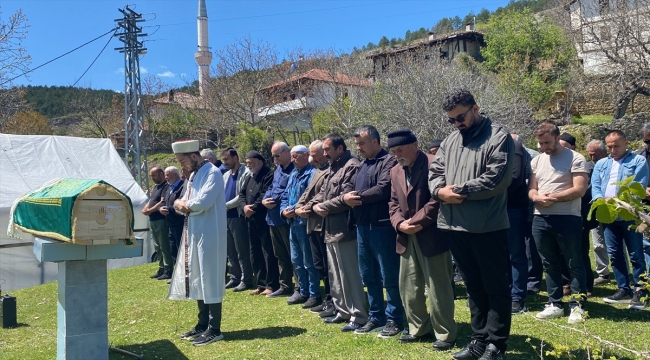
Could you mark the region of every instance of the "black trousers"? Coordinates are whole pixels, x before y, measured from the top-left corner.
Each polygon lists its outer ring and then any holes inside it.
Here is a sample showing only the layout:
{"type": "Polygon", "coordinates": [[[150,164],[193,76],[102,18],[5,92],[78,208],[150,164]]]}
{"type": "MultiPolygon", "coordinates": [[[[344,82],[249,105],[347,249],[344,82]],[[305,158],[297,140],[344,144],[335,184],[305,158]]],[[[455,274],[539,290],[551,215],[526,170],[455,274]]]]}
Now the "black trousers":
{"type": "Polygon", "coordinates": [[[274,291],[279,288],[279,275],[277,259],[274,254],[269,227],[264,217],[256,217],[254,216],[248,219],[248,224],[251,258],[253,273],[255,277],[255,286],[260,290],[270,289],[274,291]]]}
{"type": "Polygon", "coordinates": [[[324,284],[325,295],[329,297],[330,291],[330,287],[328,275],[328,264],[326,246],[324,242],[324,236],[322,231],[313,231],[309,236],[311,248],[312,257],[314,265],[318,272],[324,284]]]}
{"type": "Polygon", "coordinates": [[[507,229],[486,233],[472,233],[457,231],[450,231],[444,232],[448,238],[450,247],[466,285],[471,316],[472,338],[483,343],[491,343],[504,352],[507,348],[507,340],[509,336],[511,325],[511,282],[509,278],[510,264],[508,249],[508,234],[507,229]]]}
{"type": "MultiPolygon", "coordinates": [[[[583,264],[585,268],[586,290],[588,292],[593,292],[594,284],[594,276],[591,263],[590,254],[590,235],[591,229],[586,229],[583,227],[581,235],[581,246],[580,250],[583,264]]],[[[570,284],[571,280],[571,276],[569,268],[566,264],[566,260],[562,262],[562,272],[563,284],[566,285],[570,284]]]]}
{"type": "Polygon", "coordinates": [[[279,226],[269,226],[272,242],[274,254],[277,260],[279,271],[279,283],[281,288],[293,292],[294,288],[293,278],[294,276],[294,268],[291,261],[291,255],[289,238],[290,234],[290,229],[289,225],[281,225],[279,226]]]}
{"type": "Polygon", "coordinates": [[[197,302],[199,311],[198,316],[198,321],[197,328],[205,329],[210,328],[220,332],[220,328],[222,315],[222,303],[209,304],[205,304],[203,300],[198,300],[197,302]]]}
{"type": "Polygon", "coordinates": [[[237,283],[241,281],[248,286],[252,286],[253,282],[253,273],[251,264],[251,260],[248,230],[248,226],[245,217],[236,217],[232,218],[227,218],[227,251],[228,259],[231,265],[230,268],[231,279],[237,283]]]}
{"type": "Polygon", "coordinates": [[[180,244],[182,237],[183,225],[177,226],[173,226],[169,225],[169,233],[170,251],[172,258],[173,263],[172,266],[175,266],[178,250],[180,248],[180,244]]]}

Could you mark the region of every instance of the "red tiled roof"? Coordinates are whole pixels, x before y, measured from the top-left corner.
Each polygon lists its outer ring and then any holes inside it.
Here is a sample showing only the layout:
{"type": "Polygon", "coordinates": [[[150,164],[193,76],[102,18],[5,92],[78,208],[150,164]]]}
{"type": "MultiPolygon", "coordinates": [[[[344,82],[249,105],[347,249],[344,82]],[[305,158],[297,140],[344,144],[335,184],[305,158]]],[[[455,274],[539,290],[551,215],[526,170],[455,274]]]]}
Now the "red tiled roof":
{"type": "Polygon", "coordinates": [[[320,81],[331,82],[349,85],[360,86],[370,86],[369,82],[363,79],[354,78],[340,73],[330,73],[324,70],[318,69],[313,69],[301,74],[297,75],[290,78],[270,85],[262,89],[263,90],[269,89],[281,85],[304,79],[310,79],[320,81]]]}

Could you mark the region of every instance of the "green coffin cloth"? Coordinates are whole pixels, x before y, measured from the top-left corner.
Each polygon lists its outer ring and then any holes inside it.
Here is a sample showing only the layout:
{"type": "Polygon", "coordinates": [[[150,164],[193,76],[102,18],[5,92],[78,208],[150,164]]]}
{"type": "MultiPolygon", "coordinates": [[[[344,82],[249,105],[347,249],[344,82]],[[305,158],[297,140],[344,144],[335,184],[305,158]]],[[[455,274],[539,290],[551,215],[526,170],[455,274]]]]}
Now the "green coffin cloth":
{"type": "MultiPolygon", "coordinates": [[[[54,238],[58,238],[57,234],[69,240],[72,236],[72,210],[78,196],[88,189],[97,184],[104,184],[114,189],[128,199],[129,205],[132,211],[132,203],[128,196],[109,184],[101,180],[72,179],[68,178],[57,181],[50,185],[31,192],[18,202],[13,213],[13,223],[25,229],[33,230],[54,238]]],[[[131,217],[131,231],[134,226],[133,217],[131,217]]]]}

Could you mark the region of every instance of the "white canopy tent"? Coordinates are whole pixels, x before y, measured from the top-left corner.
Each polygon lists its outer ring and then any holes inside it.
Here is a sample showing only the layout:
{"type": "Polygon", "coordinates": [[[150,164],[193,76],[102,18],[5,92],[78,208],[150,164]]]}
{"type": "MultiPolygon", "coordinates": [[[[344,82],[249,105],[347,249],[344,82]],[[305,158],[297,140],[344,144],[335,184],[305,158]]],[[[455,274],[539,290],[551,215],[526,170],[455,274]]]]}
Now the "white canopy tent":
{"type": "MultiPolygon", "coordinates": [[[[55,178],[102,179],[129,196],[133,204],[135,219],[135,229],[143,229],[148,227],[148,218],[140,212],[149,199],[135,181],[109,139],[78,138],[61,136],[17,135],[0,134],[0,245],[16,244],[33,241],[32,235],[19,232],[21,239],[9,237],[7,231],[10,210],[15,199],[55,178]]],[[[36,259],[31,245],[19,247],[0,248],[0,287],[5,291],[19,289],[37,285],[56,280],[58,265],[51,263],[40,264],[36,259]]],[[[135,233],[145,238],[144,249],[144,256],[137,258],[108,260],[109,269],[146,263],[154,249],[147,233],[135,233]]]]}

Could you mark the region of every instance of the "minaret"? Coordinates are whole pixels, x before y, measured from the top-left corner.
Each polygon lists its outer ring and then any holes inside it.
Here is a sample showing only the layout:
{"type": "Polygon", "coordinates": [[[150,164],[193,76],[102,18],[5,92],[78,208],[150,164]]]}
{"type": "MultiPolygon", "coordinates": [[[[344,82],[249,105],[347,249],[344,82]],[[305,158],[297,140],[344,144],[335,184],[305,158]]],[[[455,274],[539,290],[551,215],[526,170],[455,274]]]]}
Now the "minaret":
{"type": "Polygon", "coordinates": [[[205,0],[199,0],[198,5],[198,14],[197,18],[198,34],[198,50],[195,54],[195,59],[198,65],[199,73],[199,87],[201,96],[205,96],[205,87],[210,76],[210,67],[212,56],[208,44],[208,21],[205,0]]]}

